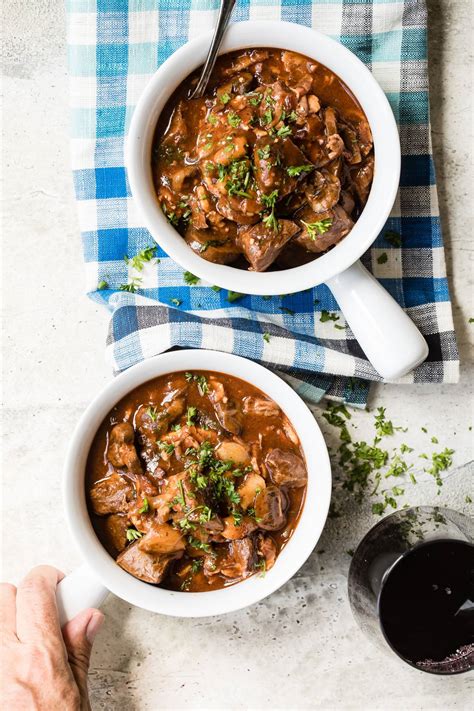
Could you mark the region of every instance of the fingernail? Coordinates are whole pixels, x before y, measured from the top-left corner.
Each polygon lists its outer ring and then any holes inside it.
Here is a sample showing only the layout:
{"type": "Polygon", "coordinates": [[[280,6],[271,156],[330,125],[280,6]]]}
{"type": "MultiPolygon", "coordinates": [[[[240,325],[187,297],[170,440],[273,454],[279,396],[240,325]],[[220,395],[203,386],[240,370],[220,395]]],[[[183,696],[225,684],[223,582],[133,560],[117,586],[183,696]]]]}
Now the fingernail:
{"type": "Polygon", "coordinates": [[[86,631],[86,637],[89,643],[92,644],[97,634],[102,626],[104,619],[104,615],[100,612],[96,611],[92,616],[87,626],[86,631]]]}

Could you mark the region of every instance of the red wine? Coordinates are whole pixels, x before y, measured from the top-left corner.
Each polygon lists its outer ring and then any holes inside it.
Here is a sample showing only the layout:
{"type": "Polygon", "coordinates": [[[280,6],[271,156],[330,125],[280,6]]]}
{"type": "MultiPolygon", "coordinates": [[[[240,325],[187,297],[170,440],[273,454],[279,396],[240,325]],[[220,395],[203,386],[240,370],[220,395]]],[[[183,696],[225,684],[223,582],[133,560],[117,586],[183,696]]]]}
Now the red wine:
{"type": "Polygon", "coordinates": [[[401,558],[388,573],[383,583],[379,598],[379,610],[381,626],[387,640],[397,653],[406,660],[429,671],[431,665],[435,671],[436,663],[455,664],[456,654],[472,655],[471,662],[474,666],[474,546],[465,542],[453,540],[437,540],[418,545],[401,558]]]}

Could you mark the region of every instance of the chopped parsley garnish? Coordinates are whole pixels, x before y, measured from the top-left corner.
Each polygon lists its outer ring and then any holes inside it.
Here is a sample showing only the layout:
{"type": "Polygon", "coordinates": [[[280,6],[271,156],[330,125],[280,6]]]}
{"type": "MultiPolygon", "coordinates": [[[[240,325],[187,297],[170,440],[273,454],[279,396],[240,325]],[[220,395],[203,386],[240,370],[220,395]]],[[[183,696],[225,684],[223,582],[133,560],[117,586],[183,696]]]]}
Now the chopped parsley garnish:
{"type": "Polygon", "coordinates": [[[335,313],[330,312],[326,310],[322,310],[321,313],[320,318],[320,322],[337,321],[338,321],[340,317],[335,313]]]}
{"type": "Polygon", "coordinates": [[[183,277],[186,284],[191,285],[195,285],[199,283],[200,279],[200,278],[194,275],[190,272],[186,270],[183,274],[183,277]]]}
{"type": "Polygon", "coordinates": [[[244,297],[246,295],[241,293],[229,290],[226,299],[228,302],[232,303],[244,297]]]}
{"type": "Polygon", "coordinates": [[[200,571],[202,567],[203,563],[202,558],[194,558],[191,564],[191,570],[193,574],[194,574],[200,571]]]}
{"type": "Polygon", "coordinates": [[[103,290],[108,288],[108,282],[104,280],[101,280],[98,284],[97,289],[99,290],[103,290]]]}
{"type": "Polygon", "coordinates": [[[272,111],[269,107],[263,114],[260,120],[261,126],[265,126],[269,124],[273,121],[273,113],[272,111]]]}
{"type": "Polygon", "coordinates": [[[187,382],[196,382],[199,394],[203,396],[208,393],[208,385],[206,377],[203,375],[198,374],[194,374],[190,372],[186,372],[185,375],[187,382]]]}
{"type": "Polygon", "coordinates": [[[264,332],[262,338],[263,336],[263,340],[268,343],[270,342],[270,334],[268,332],[264,332]]]}
{"type": "Polygon", "coordinates": [[[156,421],[158,413],[158,409],[155,407],[149,406],[146,411],[146,412],[148,415],[152,420],[154,422],[156,421]]]}
{"type": "Polygon", "coordinates": [[[279,307],[282,312],[291,316],[295,315],[295,311],[286,307],[282,307],[279,307]]]}
{"type": "Polygon", "coordinates": [[[385,264],[388,260],[388,256],[386,252],[383,253],[377,257],[377,263],[380,264],[385,264]]]}
{"type": "Polygon", "coordinates": [[[377,410],[377,415],[375,415],[375,426],[378,437],[393,435],[395,431],[406,431],[406,428],[398,427],[394,427],[393,423],[389,420],[386,420],[385,414],[386,408],[380,406],[377,410]]]}
{"type": "Polygon", "coordinates": [[[301,220],[302,224],[305,225],[308,235],[312,240],[316,240],[318,235],[321,235],[325,233],[331,228],[333,220],[331,218],[327,218],[322,220],[309,223],[301,220]]]}
{"type": "Polygon", "coordinates": [[[145,263],[151,262],[155,257],[157,249],[157,246],[148,246],[142,250],[136,255],[130,259],[127,255],[124,256],[124,260],[126,264],[130,266],[134,269],[138,271],[142,271],[145,263]]]}
{"type": "Polygon", "coordinates": [[[145,497],[144,497],[142,507],[137,511],[142,514],[144,513],[148,513],[150,508],[149,505],[148,499],[145,497]]]}
{"type": "Polygon", "coordinates": [[[165,452],[166,454],[171,455],[174,451],[176,446],[172,443],[170,443],[162,441],[158,441],[157,443],[160,449],[161,450],[165,452]]]}
{"type": "Polygon", "coordinates": [[[241,121],[240,116],[234,112],[229,112],[228,116],[227,117],[228,122],[233,128],[237,128],[240,125],[241,121]]]}
{"type": "Polygon", "coordinates": [[[237,510],[233,510],[232,512],[233,520],[235,526],[240,526],[242,522],[243,518],[243,513],[237,510]]]}
{"type": "Polygon", "coordinates": [[[277,131],[276,135],[280,137],[287,137],[292,134],[291,128],[285,125],[284,125],[277,131]]]}
{"type": "Polygon", "coordinates": [[[275,215],[275,206],[278,199],[278,190],[274,190],[268,195],[263,194],[261,197],[261,201],[265,208],[270,209],[270,214],[266,216],[263,220],[264,225],[269,229],[271,229],[274,231],[278,231],[279,227],[278,221],[275,215]]]}
{"type": "Polygon", "coordinates": [[[197,408],[194,406],[189,406],[187,409],[187,417],[186,424],[191,427],[194,423],[194,419],[196,416],[197,412],[197,408]]]}
{"type": "Polygon", "coordinates": [[[141,285],[142,280],[138,277],[133,277],[130,282],[126,283],[127,284],[122,284],[119,286],[119,290],[126,292],[132,293],[136,293],[138,289],[141,285]]]}
{"type": "Polygon", "coordinates": [[[255,93],[249,98],[249,102],[251,106],[257,107],[261,103],[263,96],[263,94],[259,93],[255,93]]]}
{"type": "Polygon", "coordinates": [[[268,144],[263,148],[257,149],[257,153],[258,157],[262,160],[267,160],[270,158],[271,152],[271,148],[269,144],[268,144]]]}
{"type": "Polygon", "coordinates": [[[219,166],[219,180],[226,180],[225,187],[229,195],[250,198],[248,190],[253,183],[252,174],[252,164],[246,159],[232,161],[228,167],[219,166]]]}
{"type": "Polygon", "coordinates": [[[297,177],[314,169],[314,167],[311,163],[310,165],[292,166],[287,167],[287,172],[290,177],[297,177]]]}
{"type": "Polygon", "coordinates": [[[215,292],[219,292],[221,291],[221,287],[214,285],[210,287],[212,288],[211,289],[215,292]]]}
{"type": "Polygon", "coordinates": [[[255,569],[260,571],[260,575],[261,577],[265,577],[266,571],[266,561],[267,560],[263,559],[258,561],[255,565],[255,569]]]}
{"type": "Polygon", "coordinates": [[[173,299],[170,299],[171,304],[172,304],[178,307],[182,304],[182,300],[175,298],[171,298],[173,299]]]}
{"type": "Polygon", "coordinates": [[[401,236],[398,232],[389,230],[384,233],[384,237],[385,239],[391,246],[396,247],[400,247],[402,244],[402,240],[401,236]]]}
{"type": "Polygon", "coordinates": [[[222,246],[223,243],[216,240],[207,240],[206,242],[202,243],[199,249],[199,253],[204,253],[210,247],[215,247],[222,246]]]}
{"type": "Polygon", "coordinates": [[[221,103],[225,105],[230,102],[231,98],[230,94],[226,92],[222,94],[221,93],[220,99],[221,103]]]}
{"type": "Polygon", "coordinates": [[[189,536],[188,539],[189,544],[193,547],[197,549],[203,550],[208,553],[211,549],[210,545],[201,541],[200,540],[193,537],[194,536],[189,536]]]}
{"type": "Polygon", "coordinates": [[[466,495],[465,498],[465,503],[471,504],[472,502],[472,498],[468,495],[466,495]]]}
{"type": "MultiPolygon", "coordinates": [[[[374,417],[374,427],[375,431],[372,443],[353,440],[349,427],[350,413],[344,405],[330,402],[323,416],[329,424],[339,429],[340,444],[336,450],[331,453],[336,471],[336,478],[342,482],[342,488],[352,493],[358,502],[362,502],[365,491],[371,496],[378,496],[379,500],[371,504],[373,514],[382,515],[388,508],[398,509],[397,497],[404,495],[405,489],[397,483],[390,486],[389,481],[394,478],[402,478],[416,484],[417,480],[413,472],[414,463],[406,460],[404,455],[413,453],[413,448],[404,443],[390,451],[380,447],[381,438],[393,436],[398,431],[406,431],[406,429],[395,425],[386,416],[385,408],[379,407],[374,417]]],[[[446,448],[443,452],[432,453],[430,464],[423,470],[433,476],[439,487],[443,483],[439,473],[451,467],[453,450],[446,448]]],[[[427,454],[417,455],[426,461],[430,459],[427,454]]]]}
{"type": "Polygon", "coordinates": [[[442,480],[439,472],[445,471],[452,466],[452,456],[454,453],[454,449],[446,448],[441,452],[437,453],[433,453],[431,459],[432,463],[431,467],[425,468],[424,471],[432,475],[434,478],[438,486],[442,486],[442,480]]]}
{"type": "Polygon", "coordinates": [[[134,528],[128,528],[126,532],[126,539],[131,542],[137,540],[142,537],[143,534],[141,532],[134,528]]]}

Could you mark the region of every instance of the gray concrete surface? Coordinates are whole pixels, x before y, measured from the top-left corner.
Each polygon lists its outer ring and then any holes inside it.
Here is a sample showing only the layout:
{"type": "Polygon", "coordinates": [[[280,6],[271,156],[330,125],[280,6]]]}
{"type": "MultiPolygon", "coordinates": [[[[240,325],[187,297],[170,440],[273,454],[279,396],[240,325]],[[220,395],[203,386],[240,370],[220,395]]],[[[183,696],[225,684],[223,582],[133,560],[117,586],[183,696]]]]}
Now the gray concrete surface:
{"type": "MultiPolygon", "coordinates": [[[[63,3],[59,0],[4,0],[3,60],[4,124],[3,147],[3,356],[4,424],[3,456],[2,577],[17,582],[29,567],[46,561],[69,572],[80,560],[65,529],[60,490],[60,473],[68,437],[86,403],[112,377],[102,355],[108,316],[83,296],[81,249],[69,168],[67,93],[63,3]]],[[[419,711],[469,708],[472,701],[472,677],[436,678],[403,666],[392,654],[380,654],[363,636],[352,619],[346,596],[347,554],[373,522],[369,502],[357,507],[339,491],[336,495],[343,516],[329,521],[315,553],[293,580],[263,603],[233,615],[203,620],[179,620],[151,615],[110,596],[105,604],[106,624],[95,645],[90,678],[93,709],[143,711],[159,709],[407,709],[419,711]]],[[[406,489],[408,503],[439,503],[466,511],[465,494],[473,494],[472,457],[472,343],[474,307],[472,297],[472,199],[466,199],[473,175],[469,158],[471,114],[470,55],[472,46],[470,0],[429,0],[430,20],[431,99],[433,115],[433,137],[456,326],[463,361],[461,382],[454,386],[378,387],[370,406],[385,406],[392,419],[409,427],[408,438],[418,449],[427,447],[421,424],[455,450],[455,470],[446,480],[440,497],[430,481],[406,489]]],[[[370,430],[372,416],[364,411],[354,417],[361,438],[370,430]]],[[[315,416],[321,423],[321,409],[315,408],[315,416]]],[[[330,445],[334,434],[327,432],[330,445]]]]}

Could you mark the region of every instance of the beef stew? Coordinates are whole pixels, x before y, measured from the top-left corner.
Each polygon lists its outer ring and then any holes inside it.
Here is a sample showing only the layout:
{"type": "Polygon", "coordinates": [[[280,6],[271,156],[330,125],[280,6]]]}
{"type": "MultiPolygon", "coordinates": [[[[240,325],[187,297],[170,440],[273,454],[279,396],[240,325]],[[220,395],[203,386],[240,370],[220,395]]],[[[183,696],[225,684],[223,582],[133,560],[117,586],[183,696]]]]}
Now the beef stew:
{"type": "Polygon", "coordinates": [[[253,271],[280,270],[304,264],[332,248],[349,233],[367,203],[374,172],[374,155],[371,131],[363,110],[348,88],[336,74],[314,60],[291,51],[264,48],[233,52],[219,56],[204,98],[188,100],[189,91],[197,81],[199,70],[187,77],[169,99],[160,117],[155,134],[152,157],[152,169],[157,198],[164,213],[194,252],[206,260],[253,271]]]}
{"type": "Polygon", "coordinates": [[[86,487],[90,516],[98,538],[123,569],[143,581],[173,590],[199,592],[219,589],[270,569],[296,527],[304,502],[307,480],[306,465],[297,434],[280,407],[252,385],[232,376],[212,372],[177,372],[156,378],[133,390],[116,405],[103,421],[93,441],[87,462],[86,487]]]}

